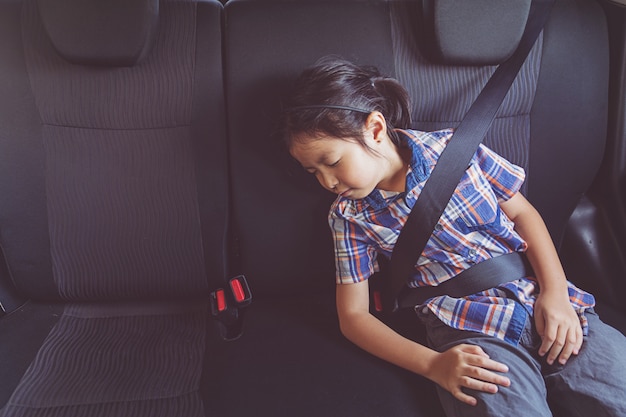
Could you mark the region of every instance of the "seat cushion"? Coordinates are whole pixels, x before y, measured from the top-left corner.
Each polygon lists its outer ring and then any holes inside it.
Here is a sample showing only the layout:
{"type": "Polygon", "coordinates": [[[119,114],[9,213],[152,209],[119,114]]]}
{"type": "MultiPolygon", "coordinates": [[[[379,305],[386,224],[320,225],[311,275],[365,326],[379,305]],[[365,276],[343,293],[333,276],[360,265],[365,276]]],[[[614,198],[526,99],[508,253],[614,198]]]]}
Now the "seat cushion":
{"type": "Polygon", "coordinates": [[[0,412],[0,416],[62,416],[127,415],[151,417],[155,415],[177,417],[181,416],[200,417],[204,415],[202,402],[197,392],[200,379],[208,305],[201,303],[180,304],[168,303],[161,304],[111,303],[98,305],[93,303],[85,305],[68,304],[5,406],[0,412]]]}
{"type": "MultiPolygon", "coordinates": [[[[348,341],[340,334],[333,296],[312,295],[270,300],[256,300],[246,313],[244,335],[234,342],[223,342],[214,328],[207,342],[209,355],[206,359],[203,392],[207,399],[208,414],[237,417],[247,415],[316,417],[323,416],[345,416],[444,417],[437,401],[435,387],[430,381],[371,356],[348,341]]],[[[412,316],[410,334],[421,338],[419,321],[413,312],[408,312],[412,316]]]]}
{"type": "Polygon", "coordinates": [[[47,335],[60,318],[64,308],[62,304],[28,302],[0,319],[0,336],[3,340],[0,344],[0,358],[2,358],[2,376],[0,380],[0,404],[6,403],[28,367],[36,355],[47,335]]]}

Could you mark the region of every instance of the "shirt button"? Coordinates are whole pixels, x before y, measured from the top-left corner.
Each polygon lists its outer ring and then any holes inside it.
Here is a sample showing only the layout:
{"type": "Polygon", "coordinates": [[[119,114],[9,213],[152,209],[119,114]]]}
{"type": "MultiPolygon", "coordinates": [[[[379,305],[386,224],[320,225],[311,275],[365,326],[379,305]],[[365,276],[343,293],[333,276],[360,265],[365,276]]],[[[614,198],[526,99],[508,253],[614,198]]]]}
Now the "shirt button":
{"type": "Polygon", "coordinates": [[[474,257],[477,255],[477,250],[473,248],[469,250],[469,256],[473,258],[474,257]]]}
{"type": "Polygon", "coordinates": [[[434,228],[436,231],[440,231],[443,230],[443,226],[439,223],[437,223],[434,228]]]}

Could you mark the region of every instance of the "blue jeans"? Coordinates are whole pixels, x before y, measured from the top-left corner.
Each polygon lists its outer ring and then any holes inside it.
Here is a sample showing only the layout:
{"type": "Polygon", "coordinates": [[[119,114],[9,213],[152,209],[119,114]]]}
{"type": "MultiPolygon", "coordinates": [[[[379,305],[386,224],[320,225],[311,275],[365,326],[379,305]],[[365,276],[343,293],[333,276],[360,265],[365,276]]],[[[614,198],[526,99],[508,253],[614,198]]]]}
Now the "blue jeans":
{"type": "Polygon", "coordinates": [[[425,323],[430,347],[438,351],[443,351],[462,343],[478,345],[493,359],[507,365],[510,371],[505,375],[511,379],[511,387],[499,387],[499,393],[491,394],[465,389],[466,393],[478,399],[478,405],[470,406],[458,401],[447,391],[438,386],[439,396],[447,417],[494,416],[521,416],[528,417],[565,416],[626,417],[626,337],[616,330],[602,322],[593,311],[588,311],[589,333],[584,339],[583,345],[578,356],[572,356],[564,367],[559,364],[549,365],[537,354],[541,340],[535,329],[533,317],[528,316],[524,330],[517,347],[496,338],[477,333],[457,330],[447,326],[428,310],[424,312],[418,309],[418,316],[425,323]]]}

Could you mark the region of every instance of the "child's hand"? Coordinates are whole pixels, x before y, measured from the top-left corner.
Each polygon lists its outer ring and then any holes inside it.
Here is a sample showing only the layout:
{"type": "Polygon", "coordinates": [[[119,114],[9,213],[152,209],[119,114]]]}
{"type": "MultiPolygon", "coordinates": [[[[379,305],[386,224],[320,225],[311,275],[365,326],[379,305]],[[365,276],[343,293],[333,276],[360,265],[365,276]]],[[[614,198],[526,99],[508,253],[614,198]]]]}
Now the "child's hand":
{"type": "Polygon", "coordinates": [[[490,359],[488,355],[478,346],[466,344],[461,344],[437,355],[433,361],[430,370],[426,376],[453,394],[455,398],[469,405],[476,405],[477,400],[462,391],[462,387],[489,393],[498,393],[498,385],[507,387],[511,385],[509,379],[492,371],[503,372],[508,372],[508,366],[490,359]]]}
{"type": "Polygon", "coordinates": [[[565,365],[572,354],[577,355],[583,343],[583,336],[579,318],[569,301],[567,292],[546,291],[540,293],[535,304],[534,310],[535,322],[538,334],[541,336],[542,342],[538,352],[540,356],[548,355],[546,360],[548,364],[552,365],[557,358],[561,365],[565,365]]]}

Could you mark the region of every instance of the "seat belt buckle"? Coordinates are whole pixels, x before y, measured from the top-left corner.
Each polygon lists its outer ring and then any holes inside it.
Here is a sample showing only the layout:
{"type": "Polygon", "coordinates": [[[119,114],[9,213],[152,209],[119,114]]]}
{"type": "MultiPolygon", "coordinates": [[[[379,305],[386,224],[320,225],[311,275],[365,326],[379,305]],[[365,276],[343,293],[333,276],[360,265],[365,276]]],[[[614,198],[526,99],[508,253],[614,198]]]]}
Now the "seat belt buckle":
{"type": "Polygon", "coordinates": [[[401,306],[398,299],[390,296],[389,291],[383,291],[379,289],[374,289],[371,291],[370,302],[370,310],[372,313],[380,318],[389,317],[393,314],[398,312],[401,306]]]}
{"type": "Polygon", "coordinates": [[[252,300],[252,296],[250,288],[246,279],[244,275],[239,275],[229,280],[229,285],[231,293],[236,304],[240,308],[246,307],[251,304],[252,300]]]}
{"type": "Polygon", "coordinates": [[[229,280],[226,288],[219,288],[209,294],[211,314],[217,321],[221,337],[227,341],[237,340],[243,333],[243,309],[251,304],[252,300],[252,296],[250,288],[244,275],[239,275],[229,280]]]}
{"type": "Polygon", "coordinates": [[[372,303],[375,311],[381,314],[384,310],[381,291],[379,290],[374,290],[372,293],[372,303]]]}

